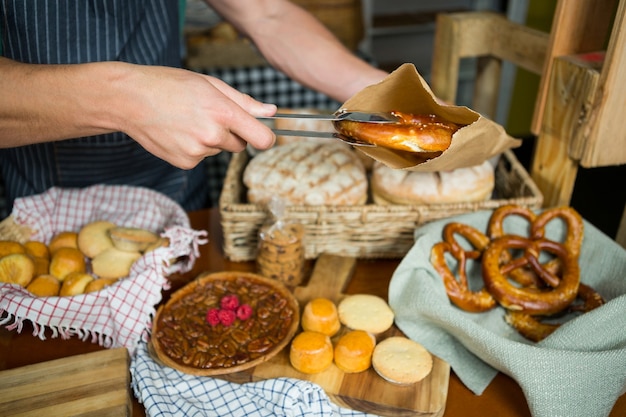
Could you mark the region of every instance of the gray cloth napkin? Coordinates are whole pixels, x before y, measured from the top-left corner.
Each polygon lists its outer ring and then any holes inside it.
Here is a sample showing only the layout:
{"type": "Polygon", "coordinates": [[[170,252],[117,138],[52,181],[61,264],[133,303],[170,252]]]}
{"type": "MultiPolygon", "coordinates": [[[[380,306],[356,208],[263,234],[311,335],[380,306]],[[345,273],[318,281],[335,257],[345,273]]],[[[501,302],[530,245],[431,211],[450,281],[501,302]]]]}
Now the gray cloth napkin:
{"type": "MultiPolygon", "coordinates": [[[[389,288],[389,303],[395,312],[397,325],[408,337],[422,344],[435,355],[447,361],[466,386],[476,394],[480,395],[499,371],[509,375],[519,383],[528,402],[531,413],[536,417],[574,416],[603,417],[609,414],[618,397],[626,391],[626,251],[589,223],[585,221],[585,233],[580,256],[581,280],[596,289],[607,301],[605,305],[583,315],[568,315],[562,319],[565,323],[551,335],[539,343],[528,342],[504,321],[504,310],[500,307],[485,313],[467,313],[453,306],[447,297],[442,280],[430,264],[429,256],[433,244],[442,240],[442,228],[451,221],[457,221],[474,226],[484,232],[492,211],[482,211],[430,223],[416,230],[414,245],[394,273],[389,288]]],[[[526,235],[529,224],[517,216],[508,216],[505,222],[505,231],[526,235]]],[[[546,226],[547,237],[557,240],[562,238],[565,227],[561,221],[555,219],[546,226]]],[[[474,289],[483,287],[478,263],[471,265],[469,274],[470,288],[474,289]]]]}

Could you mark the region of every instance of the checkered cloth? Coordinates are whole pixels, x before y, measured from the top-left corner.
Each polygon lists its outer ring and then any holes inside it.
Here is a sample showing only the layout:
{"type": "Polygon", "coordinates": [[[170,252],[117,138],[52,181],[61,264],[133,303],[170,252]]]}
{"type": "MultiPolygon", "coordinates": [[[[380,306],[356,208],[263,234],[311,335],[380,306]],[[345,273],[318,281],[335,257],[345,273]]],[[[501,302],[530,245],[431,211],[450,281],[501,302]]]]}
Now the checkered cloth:
{"type": "Polygon", "coordinates": [[[252,383],[238,384],[208,377],[199,377],[183,373],[171,368],[161,366],[150,357],[145,343],[141,343],[131,363],[132,384],[136,397],[145,407],[148,417],[187,416],[217,416],[222,417],[233,416],[264,417],[289,416],[293,417],[352,416],[366,417],[371,415],[352,410],[341,408],[334,404],[319,385],[306,381],[290,378],[278,378],[252,383]]]}
{"type": "Polygon", "coordinates": [[[45,339],[48,328],[54,337],[68,338],[74,336],[91,340],[105,347],[126,347],[132,353],[150,325],[155,306],[161,299],[161,291],[168,287],[167,275],[174,272],[184,272],[190,270],[199,254],[198,246],[207,242],[206,231],[196,231],[189,228],[189,219],[181,207],[164,195],[148,189],[128,186],[111,186],[98,185],[82,189],[69,189],[53,188],[42,194],[15,200],[12,216],[17,224],[27,226],[35,232],[30,238],[48,243],[53,235],[61,231],[78,231],[82,225],[95,220],[107,220],[121,226],[129,226],[158,231],[170,240],[169,246],[157,249],[141,257],[133,266],[129,276],[100,291],[71,297],[36,297],[16,284],[0,284],[0,324],[11,330],[22,331],[24,319],[32,322],[35,336],[45,339]],[[182,258],[181,262],[171,263],[172,259],[182,258]]]}

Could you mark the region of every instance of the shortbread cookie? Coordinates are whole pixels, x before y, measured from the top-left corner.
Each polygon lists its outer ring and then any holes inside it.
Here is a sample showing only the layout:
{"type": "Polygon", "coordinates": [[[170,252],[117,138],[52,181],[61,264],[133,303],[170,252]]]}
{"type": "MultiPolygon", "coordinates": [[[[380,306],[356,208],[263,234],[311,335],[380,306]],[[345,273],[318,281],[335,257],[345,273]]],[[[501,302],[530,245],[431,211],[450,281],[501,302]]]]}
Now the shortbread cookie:
{"type": "Polygon", "coordinates": [[[378,296],[367,294],[357,294],[348,296],[339,303],[338,307],[338,311],[340,322],[351,329],[356,330],[363,330],[374,334],[378,334],[387,330],[393,325],[394,319],[394,313],[385,300],[378,296]]]}
{"type": "Polygon", "coordinates": [[[394,336],[386,339],[379,343],[374,349],[372,357],[372,365],[375,371],[382,377],[390,382],[403,385],[417,383],[427,376],[432,370],[433,362],[432,355],[420,344],[403,336],[394,336]]]}

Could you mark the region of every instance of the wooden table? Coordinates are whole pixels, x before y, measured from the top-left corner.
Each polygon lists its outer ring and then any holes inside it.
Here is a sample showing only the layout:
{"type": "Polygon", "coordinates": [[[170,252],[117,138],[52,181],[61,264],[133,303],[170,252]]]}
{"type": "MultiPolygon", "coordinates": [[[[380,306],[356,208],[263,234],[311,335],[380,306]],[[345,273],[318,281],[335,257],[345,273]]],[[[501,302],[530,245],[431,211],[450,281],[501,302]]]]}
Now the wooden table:
{"type": "MultiPolygon", "coordinates": [[[[471,417],[476,416],[529,417],[530,413],[522,391],[516,382],[504,374],[498,374],[482,395],[477,396],[467,389],[453,372],[449,382],[448,399],[444,416],[448,417],[457,416],[471,417]]],[[[0,370],[9,369],[103,349],[99,345],[88,342],[83,342],[76,338],[66,340],[49,338],[43,341],[32,335],[31,329],[27,324],[21,333],[0,328],[0,370]]],[[[254,263],[237,263],[226,260],[221,249],[222,241],[219,212],[215,209],[190,213],[191,225],[196,230],[208,230],[210,243],[201,247],[201,256],[188,274],[172,276],[172,289],[163,295],[165,300],[175,290],[204,271],[215,272],[226,270],[254,271],[254,263]]],[[[357,262],[354,276],[346,289],[345,293],[370,293],[386,297],[389,280],[400,260],[364,260],[357,262]]],[[[626,415],[626,395],[622,395],[617,402],[610,416],[615,417],[626,415]]],[[[133,404],[133,416],[144,416],[145,412],[142,406],[135,400],[133,404]]]]}

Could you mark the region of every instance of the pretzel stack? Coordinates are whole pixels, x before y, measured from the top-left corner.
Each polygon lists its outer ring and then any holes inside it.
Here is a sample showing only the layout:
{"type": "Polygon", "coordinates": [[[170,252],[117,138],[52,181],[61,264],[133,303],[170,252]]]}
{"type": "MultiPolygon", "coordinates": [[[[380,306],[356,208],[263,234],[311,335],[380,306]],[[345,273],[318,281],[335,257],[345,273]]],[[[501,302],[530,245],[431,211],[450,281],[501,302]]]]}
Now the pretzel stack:
{"type": "Polygon", "coordinates": [[[505,320],[522,335],[535,343],[550,335],[560,324],[556,322],[550,323],[543,319],[555,318],[570,312],[587,312],[603,304],[604,300],[595,290],[580,282],[580,269],[578,260],[584,232],[584,225],[581,216],[571,207],[552,208],[536,214],[531,210],[517,205],[506,205],[495,210],[491,216],[485,233],[469,225],[456,222],[448,223],[443,230],[443,240],[432,247],[430,260],[435,269],[442,278],[449,298],[454,305],[468,312],[484,312],[500,305],[506,310],[505,320]],[[512,215],[520,216],[529,222],[529,231],[527,236],[506,233],[503,226],[505,218],[512,215]],[[484,287],[477,290],[468,288],[467,269],[468,261],[480,262],[484,287]],[[546,225],[558,217],[567,224],[567,235],[562,242],[546,238],[546,225]]]}

